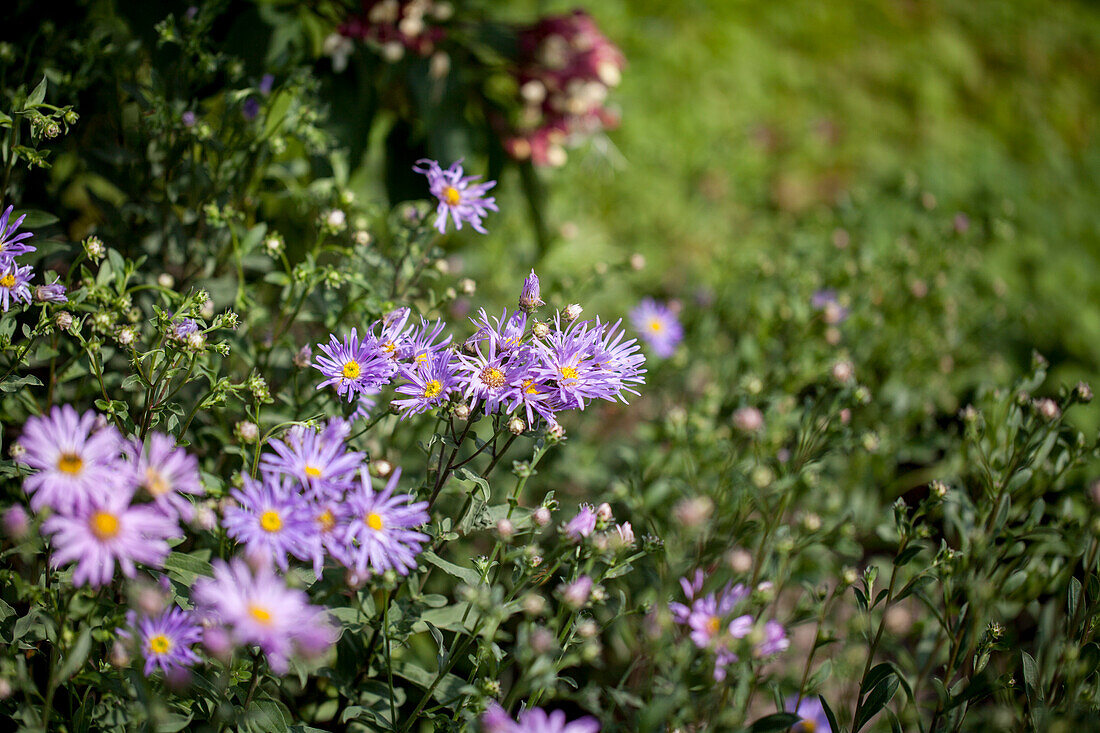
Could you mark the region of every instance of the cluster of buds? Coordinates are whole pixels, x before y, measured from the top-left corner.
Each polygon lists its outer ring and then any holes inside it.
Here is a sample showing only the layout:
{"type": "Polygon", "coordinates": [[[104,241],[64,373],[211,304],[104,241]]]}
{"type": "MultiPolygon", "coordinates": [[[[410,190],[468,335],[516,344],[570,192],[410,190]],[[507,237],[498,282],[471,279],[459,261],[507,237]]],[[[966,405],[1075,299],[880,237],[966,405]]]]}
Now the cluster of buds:
{"type": "Polygon", "coordinates": [[[423,57],[430,56],[446,34],[444,29],[435,24],[449,20],[453,13],[453,7],[450,3],[427,0],[363,0],[361,13],[346,20],[337,31],[345,38],[374,43],[380,47],[383,58],[391,62],[399,61],[408,51],[423,57]]]}
{"type": "Polygon", "coordinates": [[[567,159],[566,146],[572,146],[604,129],[612,129],[618,125],[619,117],[605,106],[609,89],[618,85],[625,62],[622,52],[603,35],[591,17],[581,10],[568,15],[548,16],[519,33],[520,54],[517,75],[522,110],[513,134],[505,140],[505,146],[511,156],[519,160],[530,159],[535,165],[557,167],[563,165],[567,159]]]}

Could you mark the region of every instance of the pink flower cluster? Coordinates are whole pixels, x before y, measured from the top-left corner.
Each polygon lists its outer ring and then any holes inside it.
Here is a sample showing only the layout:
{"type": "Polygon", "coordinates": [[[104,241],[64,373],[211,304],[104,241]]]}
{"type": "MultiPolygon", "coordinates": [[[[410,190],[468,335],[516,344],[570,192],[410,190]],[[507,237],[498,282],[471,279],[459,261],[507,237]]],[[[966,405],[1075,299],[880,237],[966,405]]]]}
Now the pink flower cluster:
{"type": "Polygon", "coordinates": [[[445,35],[444,29],[432,24],[448,19],[453,11],[448,3],[435,3],[424,0],[363,0],[361,14],[350,17],[341,25],[338,32],[345,37],[361,41],[370,41],[381,46],[387,58],[397,58],[403,50],[423,56],[430,56],[445,35]]]}
{"type": "Polygon", "coordinates": [[[618,85],[625,62],[622,52],[603,35],[592,18],[585,12],[578,10],[569,15],[547,16],[519,33],[519,65],[516,73],[523,108],[516,128],[504,143],[511,157],[521,160],[531,159],[535,165],[556,167],[564,164],[567,156],[565,149],[602,130],[617,127],[619,116],[605,106],[609,89],[618,85]]]}

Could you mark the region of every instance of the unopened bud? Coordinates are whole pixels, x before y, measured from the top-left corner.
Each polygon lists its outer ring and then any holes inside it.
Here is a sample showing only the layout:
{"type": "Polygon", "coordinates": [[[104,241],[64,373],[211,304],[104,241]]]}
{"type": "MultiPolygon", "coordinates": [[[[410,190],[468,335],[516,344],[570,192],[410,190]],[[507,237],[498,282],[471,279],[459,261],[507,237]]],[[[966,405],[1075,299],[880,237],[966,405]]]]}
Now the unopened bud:
{"type": "Polygon", "coordinates": [[[502,540],[509,541],[514,535],[514,525],[508,518],[502,518],[497,522],[496,529],[497,533],[502,540]]]}
{"type": "Polygon", "coordinates": [[[532,513],[532,521],[540,527],[546,527],[551,521],[551,513],[550,509],[544,506],[541,506],[532,513]]]}
{"type": "Polygon", "coordinates": [[[253,443],[259,438],[259,429],[257,425],[250,421],[238,421],[235,426],[235,436],[239,442],[247,444],[253,443]]]}
{"type": "Polygon", "coordinates": [[[465,420],[469,418],[471,413],[470,407],[464,403],[459,403],[454,409],[454,413],[455,417],[461,420],[465,420]]]}
{"type": "Polygon", "coordinates": [[[580,316],[584,309],[578,304],[570,304],[563,310],[562,314],[566,321],[571,322],[576,320],[580,316]]]}
{"type": "Polygon", "coordinates": [[[521,435],[526,429],[526,424],[520,417],[512,417],[507,424],[509,432],[510,432],[514,435],[521,435]]]}

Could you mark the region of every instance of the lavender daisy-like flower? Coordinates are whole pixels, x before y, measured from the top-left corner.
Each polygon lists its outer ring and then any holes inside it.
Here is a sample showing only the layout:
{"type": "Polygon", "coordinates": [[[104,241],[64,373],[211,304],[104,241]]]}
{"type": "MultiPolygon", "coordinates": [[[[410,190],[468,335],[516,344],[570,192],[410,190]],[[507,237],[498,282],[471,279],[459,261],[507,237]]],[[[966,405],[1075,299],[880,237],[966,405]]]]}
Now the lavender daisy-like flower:
{"type": "Polygon", "coordinates": [[[530,371],[535,379],[553,385],[553,397],[562,409],[583,409],[586,400],[599,399],[614,400],[620,391],[621,381],[617,374],[607,369],[596,358],[596,343],[601,334],[600,329],[591,329],[589,322],[573,322],[566,330],[560,330],[560,318],[555,324],[557,328],[538,344],[540,365],[530,371]]]}
{"type": "Polygon", "coordinates": [[[172,320],[168,334],[169,338],[181,342],[185,342],[190,335],[199,331],[199,325],[195,319],[185,317],[178,320],[172,320]]]}
{"type": "Polygon", "coordinates": [[[16,262],[12,261],[0,271],[0,310],[7,312],[14,301],[30,302],[31,294],[29,283],[33,276],[33,267],[29,265],[20,267],[16,262]]]}
{"type": "Polygon", "coordinates": [[[405,576],[417,565],[415,560],[428,536],[413,529],[428,523],[427,502],[411,502],[412,496],[405,494],[393,495],[401,472],[396,469],[383,490],[377,492],[373,489],[368,472],[362,472],[361,490],[348,493],[345,503],[350,518],[345,528],[343,538],[345,545],[345,564],[362,575],[369,569],[379,574],[392,569],[405,576]]]}
{"type": "Polygon", "coordinates": [[[742,615],[730,621],[726,628],[727,620],[738,605],[748,597],[749,593],[746,587],[740,584],[734,586],[727,586],[717,594],[712,593],[694,600],[686,624],[691,630],[690,637],[698,648],[712,647],[725,627],[733,638],[743,638],[752,630],[753,620],[750,615],[742,615]]]}
{"type": "Polygon", "coordinates": [[[469,222],[474,230],[483,234],[488,233],[482,224],[482,219],[491,211],[498,211],[494,197],[484,195],[496,185],[496,181],[475,182],[481,176],[466,176],[459,160],[446,169],[442,169],[438,162],[430,159],[420,159],[412,170],[427,176],[431,194],[438,199],[437,216],[435,227],[441,234],[446,232],[448,217],[452,219],[457,230],[461,230],[463,222],[469,222]]]}
{"type": "Polygon", "coordinates": [[[261,483],[244,475],[244,487],[231,492],[231,496],[238,502],[238,506],[227,509],[222,522],[228,535],[245,546],[245,552],[251,557],[263,560],[272,560],[285,572],[288,568],[288,555],[308,560],[311,536],[315,529],[309,506],[302,497],[292,493],[287,486],[281,484],[272,476],[261,483]]]}
{"type": "Polygon", "coordinates": [[[586,716],[573,721],[568,721],[563,711],[555,711],[548,713],[540,708],[529,708],[521,711],[516,721],[512,721],[505,711],[495,703],[491,703],[481,719],[483,729],[488,733],[598,733],[601,727],[598,720],[590,716],[586,716]]]}
{"type": "Polygon", "coordinates": [[[201,484],[197,459],[181,447],[177,447],[174,438],[161,433],[152,433],[144,445],[134,440],[127,447],[127,454],[130,459],[131,482],[136,486],[143,488],[166,514],[177,514],[188,522],[194,514],[194,506],[184,495],[201,495],[205,493],[201,484]]]}
{"type": "Polygon", "coordinates": [[[312,562],[315,574],[318,580],[321,578],[326,556],[331,556],[338,560],[345,556],[341,528],[349,519],[347,507],[341,502],[329,500],[309,504],[314,524],[314,532],[309,536],[307,548],[308,559],[312,562]]]}
{"type": "Polygon", "coordinates": [[[756,646],[754,653],[759,657],[765,657],[783,652],[791,645],[783,626],[778,621],[770,620],[764,624],[763,633],[763,641],[756,646]]]}
{"type": "Polygon", "coordinates": [[[411,311],[409,307],[401,307],[387,313],[380,321],[376,321],[371,327],[365,342],[373,338],[376,342],[376,347],[386,354],[393,361],[407,357],[408,337],[413,328],[407,326],[411,311]],[[374,330],[380,326],[382,331],[374,337],[374,330]]]}
{"type": "Polygon", "coordinates": [[[10,263],[15,257],[37,249],[24,241],[34,236],[31,232],[16,233],[24,220],[26,215],[21,216],[13,222],[9,223],[14,207],[9,205],[0,217],[0,268],[10,263]]]}
{"type": "Polygon", "coordinates": [[[77,586],[88,584],[95,588],[108,584],[113,578],[116,561],[126,577],[135,577],[137,562],[159,569],[170,550],[166,539],[183,536],[177,522],[150,505],[130,506],[132,490],[117,487],[108,495],[90,500],[81,510],[71,514],[55,514],[44,521],[42,527],[44,533],[51,536],[51,564],[57,567],[76,561],[72,582],[77,586]]]}
{"type": "Polygon", "coordinates": [[[564,526],[563,531],[566,536],[575,541],[588,536],[595,530],[597,518],[592,506],[589,504],[582,504],[578,513],[564,526]]]}
{"type": "Polygon", "coordinates": [[[290,657],[297,651],[315,652],[336,641],[326,610],[310,605],[305,591],[287,588],[285,581],[268,566],[261,567],[254,573],[243,560],[233,559],[230,563],[220,560],[214,560],[214,578],[200,578],[195,585],[194,596],[199,613],[226,626],[235,644],[248,645],[255,644],[265,653],[273,670],[280,674],[287,672],[290,657]]]}
{"type": "Polygon", "coordinates": [[[342,342],[334,335],[330,335],[330,343],[326,345],[317,344],[324,356],[317,356],[313,366],[327,378],[316,389],[321,389],[329,385],[334,385],[338,394],[346,397],[349,402],[358,394],[376,390],[387,383],[395,372],[390,356],[373,345],[372,339],[361,341],[354,327],[342,342]]]}
{"type": "Polygon", "coordinates": [[[524,283],[518,303],[519,307],[528,313],[545,304],[541,297],[539,278],[533,269],[524,281],[524,283]]]}
{"type": "Polygon", "coordinates": [[[63,303],[68,302],[65,285],[59,283],[53,283],[53,284],[37,286],[34,291],[34,298],[36,302],[45,303],[63,303]]]}
{"type": "Polygon", "coordinates": [[[98,416],[92,411],[80,415],[69,405],[54,407],[47,416],[28,418],[19,442],[26,451],[16,460],[37,471],[24,480],[23,488],[30,497],[31,506],[36,512],[47,506],[59,512],[71,513],[88,507],[94,499],[101,499],[113,494],[125,472],[120,460],[121,437],[113,426],[108,425],[92,432],[98,416]]]}
{"type": "Polygon", "coordinates": [[[675,313],[666,305],[645,297],[630,313],[631,322],[634,328],[649,345],[658,357],[667,358],[674,354],[678,345],[683,340],[683,330],[675,313]]]}
{"type": "Polygon", "coordinates": [[[411,366],[403,366],[399,371],[409,382],[398,387],[394,391],[407,397],[394,400],[393,404],[400,409],[402,418],[425,412],[445,402],[457,386],[453,354],[448,351],[440,351],[430,357],[427,361],[411,366]]]}
{"type": "Polygon", "coordinates": [[[625,404],[626,400],[622,393],[640,394],[632,386],[644,384],[646,370],[642,368],[645,362],[645,357],[641,352],[636,339],[625,340],[626,332],[620,329],[621,320],[613,324],[601,324],[598,318],[596,328],[599,335],[593,348],[595,362],[603,367],[616,390],[616,398],[625,404]]]}
{"type": "Polygon", "coordinates": [[[501,346],[502,341],[496,331],[488,333],[486,351],[482,351],[482,343],[473,343],[474,355],[459,354],[457,368],[461,384],[464,388],[464,397],[469,400],[472,408],[480,401],[486,414],[492,413],[504,402],[514,398],[517,385],[529,377],[528,367],[529,359],[526,353],[507,352],[501,346]]]}
{"type": "Polygon", "coordinates": [[[121,637],[132,640],[137,646],[144,660],[143,674],[148,677],[158,668],[166,674],[192,666],[200,660],[198,656],[190,647],[202,639],[202,628],[192,613],[173,606],[156,616],[139,618],[133,610],[126,615],[128,628],[117,630],[121,637]]]}
{"type": "Polygon", "coordinates": [[[513,401],[506,407],[510,413],[522,406],[527,416],[527,425],[534,427],[538,422],[539,418],[545,419],[549,423],[555,423],[555,413],[550,386],[530,378],[525,378],[515,387],[513,401]]]}
{"type": "Polygon", "coordinates": [[[800,700],[796,695],[787,698],[785,706],[802,719],[790,729],[790,733],[836,733],[830,724],[820,699],[816,696],[805,697],[800,700]]]}
{"type": "Polygon", "coordinates": [[[433,355],[445,349],[452,340],[452,335],[447,335],[444,339],[439,338],[445,326],[442,320],[430,322],[422,318],[420,326],[410,329],[405,337],[401,357],[415,363],[420,363],[426,361],[433,355]]]}
{"type": "Polygon", "coordinates": [[[265,453],[261,459],[261,470],[295,478],[307,489],[307,495],[311,497],[336,497],[354,484],[356,474],[365,459],[364,454],[346,450],[344,441],[348,433],[347,424],[338,417],[330,420],[324,430],[318,431],[302,426],[295,426],[288,431],[285,440],[272,440],[269,445],[275,454],[265,453]]]}

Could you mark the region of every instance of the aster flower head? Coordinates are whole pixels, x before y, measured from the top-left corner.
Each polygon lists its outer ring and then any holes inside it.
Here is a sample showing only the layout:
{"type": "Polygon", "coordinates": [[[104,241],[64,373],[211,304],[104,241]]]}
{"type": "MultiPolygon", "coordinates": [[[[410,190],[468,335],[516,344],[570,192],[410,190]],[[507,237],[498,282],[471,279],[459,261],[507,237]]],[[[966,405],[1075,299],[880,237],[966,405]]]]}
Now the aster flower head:
{"type": "Polygon", "coordinates": [[[841,323],[848,318],[849,310],[840,304],[836,290],[831,289],[826,289],[813,292],[811,299],[812,309],[823,312],[823,319],[827,324],[834,325],[841,323]]]}
{"type": "Polygon", "coordinates": [[[28,252],[34,252],[36,248],[24,242],[33,236],[31,232],[16,233],[27,215],[20,216],[13,222],[9,221],[15,207],[9,205],[0,217],[0,268],[11,263],[14,258],[28,252]]]}
{"type": "Polygon", "coordinates": [[[7,312],[14,302],[19,301],[29,303],[31,299],[31,293],[29,283],[33,277],[33,267],[29,265],[20,267],[17,263],[11,261],[0,270],[0,310],[7,312]]]}
{"type": "Polygon", "coordinates": [[[520,712],[517,721],[512,721],[505,711],[497,703],[492,703],[483,715],[481,721],[485,733],[598,733],[600,729],[599,721],[589,715],[573,721],[568,721],[563,711],[553,711],[548,713],[540,708],[529,708],[520,712]]]}
{"type": "Polygon", "coordinates": [[[630,313],[631,324],[658,357],[667,358],[674,354],[678,345],[683,340],[683,329],[674,311],[666,305],[645,297],[630,313]]]}
{"type": "Polygon", "coordinates": [[[343,535],[345,565],[362,575],[369,570],[379,574],[391,569],[404,576],[416,566],[416,558],[429,536],[414,529],[428,523],[427,502],[413,502],[411,495],[394,493],[402,471],[397,468],[381,491],[374,491],[368,471],[362,471],[361,490],[353,490],[346,496],[345,503],[349,516],[343,535]]]}
{"type": "Polygon", "coordinates": [[[409,366],[402,366],[401,373],[409,382],[396,388],[396,392],[407,396],[392,402],[400,409],[402,418],[428,411],[446,401],[451,393],[459,387],[455,371],[455,362],[453,354],[449,351],[440,351],[429,357],[427,361],[409,366]]]}
{"type": "Polygon", "coordinates": [[[144,444],[133,439],[126,447],[130,476],[128,480],[135,486],[143,488],[166,514],[178,514],[184,521],[191,521],[195,508],[185,495],[199,496],[205,493],[201,483],[197,458],[189,454],[184,448],[176,446],[175,439],[167,435],[155,432],[150,435],[144,444]]]}
{"type": "Polygon", "coordinates": [[[836,733],[832,728],[820,699],[816,696],[810,696],[799,699],[796,695],[787,698],[785,705],[787,709],[792,710],[801,720],[790,729],[791,733],[836,733]]]}
{"type": "Polygon", "coordinates": [[[586,401],[597,399],[614,400],[621,390],[622,378],[615,372],[607,368],[599,359],[605,356],[596,346],[602,334],[602,328],[593,328],[590,322],[575,321],[562,330],[559,317],[555,322],[556,327],[546,338],[537,343],[539,363],[531,372],[536,380],[552,386],[552,397],[559,409],[583,409],[586,401]]]}
{"type": "Polygon", "coordinates": [[[201,578],[196,582],[194,593],[197,611],[205,617],[226,627],[233,642],[242,645],[257,645],[265,654],[274,672],[281,674],[287,671],[290,657],[297,651],[315,652],[335,641],[335,633],[324,609],[310,605],[305,592],[287,587],[285,580],[277,575],[270,566],[263,566],[253,572],[243,560],[236,558],[229,562],[214,560],[214,578],[201,578]]]}
{"type": "Polygon", "coordinates": [[[644,384],[646,370],[642,368],[645,362],[645,357],[641,352],[636,339],[625,339],[626,334],[625,329],[621,329],[621,319],[613,324],[601,324],[597,317],[597,331],[599,335],[593,347],[594,359],[605,371],[616,390],[616,398],[625,404],[624,393],[639,394],[634,386],[644,384]]]}
{"type": "Polygon", "coordinates": [[[305,426],[294,426],[287,433],[284,440],[271,440],[270,447],[274,453],[265,453],[261,458],[262,471],[293,478],[302,484],[309,498],[329,497],[336,498],[354,484],[356,474],[365,459],[364,454],[347,450],[344,443],[348,433],[348,424],[340,418],[332,418],[321,432],[305,426]]]}
{"type": "Polygon", "coordinates": [[[307,556],[312,563],[317,580],[321,578],[326,558],[330,556],[336,559],[344,557],[344,545],[342,539],[342,527],[346,525],[350,518],[347,508],[343,502],[329,499],[308,503],[314,525],[314,529],[307,541],[307,556]]]}
{"type": "Polygon", "coordinates": [[[524,283],[518,303],[519,307],[528,313],[545,304],[541,297],[539,278],[533,269],[524,281],[524,283]]]}
{"type": "Polygon", "coordinates": [[[763,640],[755,648],[754,653],[759,657],[765,657],[780,653],[786,650],[790,646],[790,642],[786,634],[784,627],[779,622],[772,619],[765,623],[763,629],[763,640]]]}
{"type": "Polygon", "coordinates": [[[579,512],[563,527],[563,533],[571,539],[577,541],[582,538],[590,536],[595,529],[596,525],[597,517],[593,507],[589,504],[581,504],[579,512]]]}
{"type": "Polygon", "coordinates": [[[34,298],[37,302],[46,303],[63,303],[68,301],[66,294],[66,289],[64,285],[60,283],[36,286],[34,293],[34,298]]]}
{"type": "Polygon", "coordinates": [[[497,183],[493,181],[477,183],[478,176],[465,176],[460,160],[443,170],[438,162],[430,159],[420,159],[412,170],[427,176],[430,193],[438,199],[437,216],[435,227],[441,234],[446,232],[448,217],[453,221],[456,229],[461,230],[464,221],[469,223],[475,231],[484,234],[488,232],[482,225],[482,219],[491,211],[498,211],[494,197],[484,195],[497,183]]]}
{"type": "Polygon", "coordinates": [[[750,594],[745,586],[739,584],[735,586],[728,585],[719,592],[696,598],[693,602],[685,623],[691,630],[690,637],[698,648],[709,648],[719,642],[723,631],[728,631],[733,638],[744,638],[752,629],[753,620],[751,616],[743,615],[730,619],[734,611],[750,594]]]}
{"type": "Polygon", "coordinates": [[[529,372],[530,354],[527,350],[506,351],[502,346],[503,341],[498,333],[494,330],[488,333],[485,342],[473,344],[473,354],[458,354],[456,367],[464,397],[473,408],[476,402],[481,403],[486,414],[490,414],[502,404],[515,398],[518,385],[531,376],[529,372]]]}
{"type": "Polygon", "coordinates": [[[381,349],[391,360],[396,361],[407,356],[409,344],[408,338],[413,329],[408,323],[411,312],[409,307],[401,307],[389,312],[381,319],[372,325],[367,338],[376,340],[376,348],[381,349]],[[380,328],[380,332],[376,337],[374,333],[376,328],[380,328]]]}
{"type": "Polygon", "coordinates": [[[19,441],[25,452],[18,458],[19,462],[38,471],[24,479],[23,488],[31,498],[32,509],[38,511],[47,506],[61,512],[69,513],[89,507],[94,499],[102,499],[114,493],[125,473],[120,458],[122,438],[112,425],[97,428],[97,413],[90,411],[80,415],[69,405],[54,407],[48,415],[28,418],[19,441]]]}
{"type": "Polygon", "coordinates": [[[193,334],[199,333],[199,325],[195,319],[186,317],[172,321],[168,335],[170,339],[183,343],[187,342],[188,338],[193,334]]]}
{"type": "Polygon", "coordinates": [[[290,489],[285,480],[267,475],[262,483],[244,475],[244,486],[230,493],[238,505],[226,510],[222,523],[230,537],[243,544],[247,555],[258,560],[272,560],[285,572],[288,568],[288,554],[308,560],[311,537],[315,530],[314,522],[306,501],[290,489]]]}
{"type": "Polygon", "coordinates": [[[410,328],[405,337],[401,357],[416,364],[426,361],[433,355],[447,348],[452,339],[451,334],[442,339],[440,336],[446,324],[441,320],[430,322],[422,318],[420,325],[414,328],[410,328]]]}
{"type": "Polygon", "coordinates": [[[329,345],[317,344],[323,355],[317,356],[313,366],[327,378],[316,387],[320,389],[333,384],[338,394],[345,397],[350,402],[358,395],[377,390],[388,382],[396,370],[389,355],[376,346],[372,337],[360,341],[355,328],[341,341],[331,334],[329,345]]]}
{"type": "Polygon", "coordinates": [[[151,505],[131,505],[132,490],[117,486],[110,494],[92,499],[72,514],[55,514],[44,521],[42,527],[44,534],[51,536],[51,564],[57,568],[76,560],[72,581],[77,587],[86,584],[96,588],[111,582],[117,562],[126,577],[135,577],[137,563],[159,568],[169,552],[168,538],[181,537],[182,533],[174,517],[169,517],[151,505]]]}
{"type": "Polygon", "coordinates": [[[172,606],[155,616],[139,616],[133,611],[129,611],[126,616],[127,628],[118,629],[119,636],[133,641],[144,661],[143,674],[148,678],[158,668],[166,674],[186,669],[199,661],[199,657],[190,647],[202,640],[202,628],[193,613],[172,606]]]}

